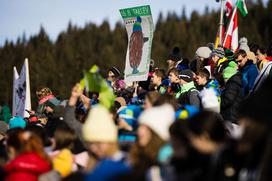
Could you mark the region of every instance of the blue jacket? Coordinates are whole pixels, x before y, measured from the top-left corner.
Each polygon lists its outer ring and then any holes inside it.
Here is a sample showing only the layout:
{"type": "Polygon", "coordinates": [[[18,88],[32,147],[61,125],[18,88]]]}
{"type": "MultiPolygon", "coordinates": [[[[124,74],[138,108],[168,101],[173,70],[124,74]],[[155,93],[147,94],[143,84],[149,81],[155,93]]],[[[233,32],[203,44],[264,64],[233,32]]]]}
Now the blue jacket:
{"type": "Polygon", "coordinates": [[[258,70],[256,65],[250,60],[248,60],[246,64],[241,69],[242,76],[243,80],[243,94],[244,96],[248,95],[253,88],[256,77],[257,79],[258,74],[258,70]]]}
{"type": "Polygon", "coordinates": [[[105,181],[114,180],[118,178],[118,176],[122,176],[123,175],[128,174],[131,172],[131,168],[123,162],[122,161],[104,160],[97,165],[91,173],[87,174],[85,178],[84,177],[84,181],[94,181],[92,180],[99,181],[105,181]]]}

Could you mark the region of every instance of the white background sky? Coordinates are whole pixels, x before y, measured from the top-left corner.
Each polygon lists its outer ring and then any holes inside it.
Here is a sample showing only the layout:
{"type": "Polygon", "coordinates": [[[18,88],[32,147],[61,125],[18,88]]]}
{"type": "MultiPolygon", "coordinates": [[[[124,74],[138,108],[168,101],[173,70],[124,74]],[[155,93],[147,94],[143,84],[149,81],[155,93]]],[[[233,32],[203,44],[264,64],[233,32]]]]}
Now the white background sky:
{"type": "MultiPolygon", "coordinates": [[[[0,46],[3,46],[6,39],[11,40],[15,40],[24,33],[26,34],[27,38],[31,35],[37,34],[41,25],[44,27],[47,33],[52,40],[55,40],[60,32],[66,30],[69,21],[82,28],[87,22],[92,22],[100,25],[103,20],[107,19],[113,27],[116,22],[120,20],[121,22],[121,17],[119,13],[119,9],[142,5],[150,5],[152,12],[154,21],[155,23],[160,12],[162,12],[164,16],[169,12],[175,11],[180,16],[183,7],[186,7],[187,16],[189,16],[192,10],[196,10],[201,14],[204,10],[205,6],[207,6],[211,9],[219,9],[221,3],[218,3],[214,0],[0,0],[0,46]]],[[[237,0],[232,0],[233,4],[237,0]]],[[[267,3],[267,0],[263,1],[267,3]]]]}

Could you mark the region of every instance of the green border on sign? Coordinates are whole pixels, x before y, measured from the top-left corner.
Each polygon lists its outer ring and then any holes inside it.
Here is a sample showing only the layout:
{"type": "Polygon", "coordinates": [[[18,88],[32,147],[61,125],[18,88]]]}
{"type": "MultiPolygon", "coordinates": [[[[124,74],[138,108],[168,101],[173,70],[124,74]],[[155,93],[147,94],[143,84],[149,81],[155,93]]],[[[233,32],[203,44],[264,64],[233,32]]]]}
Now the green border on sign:
{"type": "Polygon", "coordinates": [[[121,9],[119,10],[123,19],[135,17],[140,16],[150,16],[151,14],[151,10],[149,5],[145,5],[147,6],[132,7],[134,8],[121,9]]]}

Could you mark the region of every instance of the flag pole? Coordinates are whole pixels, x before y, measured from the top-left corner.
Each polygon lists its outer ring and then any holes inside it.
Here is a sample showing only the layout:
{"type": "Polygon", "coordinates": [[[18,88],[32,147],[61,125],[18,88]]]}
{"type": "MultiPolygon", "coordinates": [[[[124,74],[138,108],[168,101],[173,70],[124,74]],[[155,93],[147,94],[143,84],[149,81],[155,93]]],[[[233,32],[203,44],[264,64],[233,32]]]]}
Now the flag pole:
{"type": "Polygon", "coordinates": [[[220,0],[221,4],[220,18],[219,29],[219,45],[222,45],[222,33],[223,29],[222,31],[223,27],[223,19],[224,5],[224,0],[220,0]]]}

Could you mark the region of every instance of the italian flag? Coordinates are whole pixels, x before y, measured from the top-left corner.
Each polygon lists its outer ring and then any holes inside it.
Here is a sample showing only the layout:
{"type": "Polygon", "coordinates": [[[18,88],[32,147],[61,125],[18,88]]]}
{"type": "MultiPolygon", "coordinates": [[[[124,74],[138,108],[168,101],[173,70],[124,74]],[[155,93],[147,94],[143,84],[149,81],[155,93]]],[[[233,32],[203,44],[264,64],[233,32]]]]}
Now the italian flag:
{"type": "Polygon", "coordinates": [[[235,52],[238,48],[238,16],[237,9],[239,9],[242,15],[242,16],[246,16],[248,13],[245,2],[244,0],[238,0],[236,4],[236,6],[234,10],[233,11],[228,28],[226,34],[223,44],[223,47],[229,49],[230,49],[235,52]]]}

